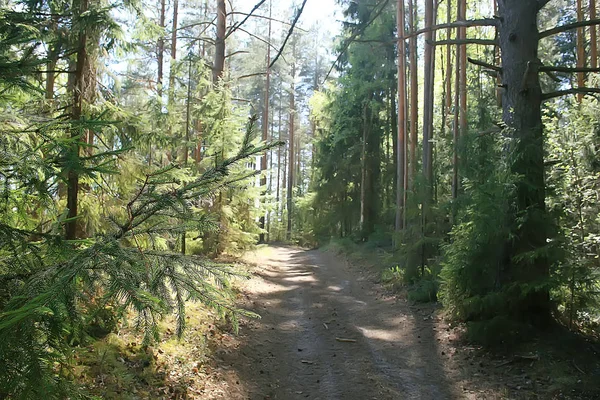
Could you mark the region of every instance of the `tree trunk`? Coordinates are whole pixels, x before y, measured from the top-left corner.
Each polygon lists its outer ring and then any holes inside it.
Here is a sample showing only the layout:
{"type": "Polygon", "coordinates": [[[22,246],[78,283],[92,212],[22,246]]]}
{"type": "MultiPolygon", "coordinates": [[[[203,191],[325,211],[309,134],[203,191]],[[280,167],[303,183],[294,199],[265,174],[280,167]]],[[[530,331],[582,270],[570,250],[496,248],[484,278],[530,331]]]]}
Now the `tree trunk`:
{"type": "MultiPolygon", "coordinates": [[[[434,39],[434,33],[431,29],[425,35],[424,64],[423,122],[423,173],[426,181],[427,191],[427,198],[431,198],[432,174],[432,145],[431,141],[433,134],[433,98],[434,60],[434,47],[431,43],[434,39]]],[[[425,0],[425,28],[432,28],[434,21],[434,0],[425,0]]]]}
{"type": "MultiPolygon", "coordinates": [[[[416,36],[412,36],[409,41],[410,84],[410,134],[411,138],[410,142],[411,186],[413,190],[417,167],[417,157],[418,129],[418,65],[417,42],[416,36]]],[[[417,10],[415,0],[409,0],[409,27],[412,33],[417,30],[416,17],[417,10]]]]}
{"type": "MultiPolygon", "coordinates": [[[[289,153],[288,164],[289,172],[287,186],[287,234],[286,236],[287,240],[291,240],[292,230],[292,200],[294,183],[295,161],[295,151],[294,147],[295,141],[295,84],[296,68],[295,59],[292,61],[291,78],[292,79],[290,91],[289,138],[288,140],[289,146],[289,153]]],[[[295,42],[293,48],[293,57],[295,58],[295,42]]]]}
{"type": "MultiPolygon", "coordinates": [[[[577,68],[581,68],[585,67],[585,29],[586,28],[582,27],[577,28],[576,41],[577,58],[576,62],[577,68]]],[[[582,0],[577,0],[576,4],[577,12],[577,21],[581,22],[585,20],[582,4],[582,0]]],[[[578,72],[577,77],[578,87],[585,87],[585,72],[578,72]]],[[[583,94],[578,92],[577,97],[577,101],[580,102],[583,100],[583,94]]]]}
{"type": "MultiPolygon", "coordinates": [[[[452,192],[452,198],[456,199],[458,196],[460,182],[459,179],[459,168],[458,145],[461,135],[465,133],[467,122],[466,107],[467,97],[466,72],[467,50],[466,45],[456,45],[455,93],[454,100],[455,103],[453,129],[453,169],[452,192]]],[[[457,0],[457,18],[460,22],[466,19],[466,0],[457,0]]],[[[466,39],[466,28],[461,27],[457,29],[457,39],[462,40],[466,39]]]]}
{"type": "Polygon", "coordinates": [[[525,257],[525,260],[519,260],[519,256],[543,248],[547,240],[546,225],[543,133],[541,113],[542,93],[537,69],[541,63],[538,57],[539,33],[537,27],[538,0],[505,0],[498,3],[502,25],[499,34],[501,48],[503,87],[503,122],[512,132],[514,139],[514,147],[510,153],[518,155],[511,162],[513,173],[520,177],[517,183],[514,215],[509,219],[516,237],[507,243],[510,259],[504,279],[507,284],[517,283],[528,286],[529,291],[517,305],[517,311],[521,313],[520,317],[535,321],[546,321],[550,315],[549,292],[541,286],[549,277],[549,262],[543,254],[525,257]]]}
{"type": "MultiPolygon", "coordinates": [[[[597,27],[598,26],[594,25],[590,27],[590,68],[597,68],[598,63],[597,40],[597,27]]],[[[595,20],[597,17],[596,0],[590,0],[590,20],[595,20]]]]}
{"type": "Polygon", "coordinates": [[[223,74],[225,61],[225,46],[226,24],[226,7],[225,0],[217,0],[217,28],[215,44],[215,52],[213,70],[213,84],[217,84],[219,80],[223,78],[223,74]]]}
{"type": "Polygon", "coordinates": [[[397,47],[398,61],[397,65],[398,85],[397,93],[398,95],[398,124],[397,129],[398,139],[396,187],[396,209],[395,228],[397,233],[404,228],[405,187],[406,142],[406,60],[406,49],[404,37],[405,35],[405,17],[404,0],[398,0],[397,5],[397,21],[398,43],[397,47]]]}
{"type": "Polygon", "coordinates": [[[365,239],[367,229],[366,226],[368,221],[367,212],[368,212],[367,207],[367,144],[368,136],[367,112],[368,108],[367,104],[364,104],[363,109],[363,116],[362,120],[363,126],[362,144],[361,153],[361,172],[360,195],[360,229],[362,238],[365,239]]]}
{"type": "Polygon", "coordinates": [[[171,59],[169,77],[169,104],[172,105],[174,101],[175,89],[175,64],[177,56],[177,44],[178,22],[178,0],[173,0],[173,19],[171,41],[171,59]]]}
{"type": "MultiPolygon", "coordinates": [[[[71,138],[74,142],[71,146],[70,150],[75,158],[79,159],[80,148],[79,143],[83,137],[84,131],[80,126],[82,114],[83,100],[83,94],[85,89],[84,74],[87,61],[87,36],[85,27],[80,27],[81,31],[78,33],[76,65],[74,77],[73,92],[72,121],[74,122],[71,133],[71,138]]],[[[66,223],[65,238],[68,240],[75,240],[78,236],[78,224],[75,219],[78,214],[78,205],[79,175],[77,170],[70,168],[67,174],[67,206],[68,212],[66,217],[70,220],[66,223]]],[[[77,15],[73,18],[79,18],[88,10],[88,0],[80,0],[77,15]]]]}
{"type": "Polygon", "coordinates": [[[160,19],[159,24],[162,29],[160,38],[158,39],[157,48],[157,61],[158,65],[157,80],[157,92],[159,99],[162,98],[163,90],[163,79],[164,71],[163,73],[164,63],[164,32],[166,15],[166,7],[165,0],[160,0],[161,8],[160,19]]]}
{"type": "MultiPolygon", "coordinates": [[[[269,118],[270,85],[271,73],[270,67],[271,57],[271,47],[270,47],[272,27],[271,19],[269,19],[268,26],[268,32],[266,64],[266,77],[264,97],[264,108],[262,126],[262,142],[268,142],[269,118]]],[[[267,180],[267,152],[261,157],[261,169],[262,173],[260,181],[260,186],[266,186],[267,180]]],[[[261,215],[259,223],[260,227],[263,231],[265,228],[265,215],[261,215]]],[[[259,243],[265,243],[265,235],[262,231],[259,236],[259,243]]],[[[272,7],[270,2],[269,13],[269,18],[271,18],[272,7]]],[[[263,198],[267,193],[263,191],[263,198]]]]}

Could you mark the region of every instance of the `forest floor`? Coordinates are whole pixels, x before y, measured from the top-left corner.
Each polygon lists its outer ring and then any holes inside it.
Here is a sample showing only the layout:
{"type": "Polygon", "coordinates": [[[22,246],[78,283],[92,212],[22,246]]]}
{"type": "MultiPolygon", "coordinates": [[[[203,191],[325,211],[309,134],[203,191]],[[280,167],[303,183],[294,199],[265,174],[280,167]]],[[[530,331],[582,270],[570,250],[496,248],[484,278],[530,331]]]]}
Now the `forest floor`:
{"type": "Polygon", "coordinates": [[[558,347],[555,339],[538,341],[512,351],[491,353],[463,341],[463,328],[449,325],[438,306],[431,304],[412,304],[401,294],[394,294],[379,283],[379,272],[329,252],[281,246],[261,247],[243,260],[250,266],[252,278],[239,284],[239,306],[261,315],[261,319],[246,319],[241,322],[239,334],[230,333],[228,324],[214,324],[214,317],[196,305],[188,311],[188,330],[183,341],[177,341],[172,330],[173,321],[164,321],[161,343],[142,351],[130,330],[124,328],[117,334],[84,349],[78,357],[79,374],[91,392],[104,399],[247,399],[258,400],[331,399],[358,400],[381,399],[600,399],[600,357],[594,344],[575,340],[558,347]]]}

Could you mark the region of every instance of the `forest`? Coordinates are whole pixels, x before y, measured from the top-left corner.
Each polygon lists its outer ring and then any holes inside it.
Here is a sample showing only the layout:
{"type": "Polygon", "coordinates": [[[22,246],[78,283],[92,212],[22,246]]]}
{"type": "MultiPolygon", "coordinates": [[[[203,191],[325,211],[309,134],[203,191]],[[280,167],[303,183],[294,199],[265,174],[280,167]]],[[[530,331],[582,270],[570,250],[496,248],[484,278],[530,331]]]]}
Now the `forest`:
{"type": "MultiPolygon", "coordinates": [[[[79,398],[214,398],[189,392],[134,396],[97,394],[78,371],[82,352],[129,329],[142,354],[152,354],[141,368],[159,370],[158,346],[166,335],[180,341],[189,338],[199,313],[228,328],[234,336],[255,326],[285,326],[272,315],[284,304],[308,303],[339,304],[331,313],[300,321],[318,344],[334,329],[347,299],[327,297],[351,288],[357,296],[363,273],[408,303],[396,313],[429,310],[450,328],[457,326],[465,343],[507,352],[550,331],[572,336],[576,346],[591,348],[597,363],[568,362],[572,372],[600,382],[600,74],[597,0],[179,0],[0,0],[0,399],[79,398]],[[312,291],[309,298],[285,297],[263,301],[257,308],[239,298],[258,299],[242,282],[268,276],[267,263],[278,271],[271,281],[291,291],[312,291]],[[360,266],[355,270],[328,259],[330,253],[360,266]],[[262,251],[251,267],[246,255],[262,251]],[[295,278],[313,276],[313,287],[295,278]]],[[[223,398],[371,398],[319,380],[321,397],[302,386],[256,395],[226,393],[223,398]]],[[[400,358],[377,372],[390,381],[408,379],[399,392],[379,392],[379,398],[464,398],[450,391],[411,392],[422,384],[396,371],[400,358]]],[[[369,338],[357,324],[354,329],[334,335],[332,345],[358,346],[369,338]]],[[[375,325],[392,319],[392,308],[365,312],[364,320],[375,325]]],[[[578,396],[559,398],[600,398],[600,387],[591,385],[578,396]]],[[[316,365],[307,343],[300,366],[316,365]]],[[[521,355],[500,366],[541,358],[521,355]]],[[[526,398],[505,393],[476,398],[526,398]]],[[[373,365],[383,365],[382,356],[374,356],[373,365]]],[[[376,346],[389,345],[391,333],[376,346]]],[[[430,365],[425,375],[437,374],[430,365]]]]}

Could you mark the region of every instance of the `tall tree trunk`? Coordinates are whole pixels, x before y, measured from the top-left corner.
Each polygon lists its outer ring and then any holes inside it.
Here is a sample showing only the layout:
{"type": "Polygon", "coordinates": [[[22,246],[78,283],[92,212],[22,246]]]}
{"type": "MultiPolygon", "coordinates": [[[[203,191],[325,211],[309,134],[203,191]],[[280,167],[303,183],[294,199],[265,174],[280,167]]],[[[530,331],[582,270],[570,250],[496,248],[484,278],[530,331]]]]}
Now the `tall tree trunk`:
{"type": "MultiPolygon", "coordinates": [[[[466,108],[467,99],[466,70],[467,50],[466,45],[457,44],[456,47],[456,55],[455,96],[454,95],[455,104],[453,130],[453,169],[452,192],[452,198],[456,199],[458,196],[460,182],[459,181],[459,168],[458,145],[461,135],[465,133],[467,123],[466,108]]],[[[460,22],[466,19],[466,0],[457,0],[457,18],[460,22]]],[[[457,31],[457,39],[462,40],[466,39],[466,28],[460,27],[457,31]]]]}
{"type": "Polygon", "coordinates": [[[157,47],[157,62],[158,66],[157,77],[157,92],[159,99],[162,97],[163,91],[163,79],[164,71],[163,73],[164,63],[164,34],[166,14],[166,0],[161,0],[160,3],[161,7],[159,24],[161,28],[161,34],[158,40],[157,47]]]}
{"type": "MultiPolygon", "coordinates": [[[[412,36],[409,40],[410,84],[410,150],[411,190],[414,189],[414,185],[417,167],[417,154],[418,130],[418,65],[417,42],[416,36],[412,36]]],[[[416,0],[409,0],[409,28],[413,33],[417,30],[416,17],[416,0]]]]}
{"type": "Polygon", "coordinates": [[[397,48],[398,60],[397,65],[398,87],[397,91],[398,95],[398,124],[397,128],[398,140],[396,186],[396,209],[395,228],[397,233],[404,228],[405,189],[406,141],[406,55],[406,47],[404,38],[405,34],[405,17],[404,0],[398,0],[397,5],[397,21],[398,43],[397,48]]]}
{"type": "MultiPolygon", "coordinates": [[[[434,64],[435,60],[433,40],[434,42],[434,33],[431,29],[425,35],[424,66],[424,83],[423,106],[423,171],[426,182],[427,190],[427,199],[431,197],[431,190],[433,181],[432,158],[433,117],[433,101],[434,77],[435,69],[434,64]]],[[[431,28],[434,23],[434,0],[425,0],[425,28],[431,28]]]]}
{"type": "Polygon", "coordinates": [[[217,0],[217,28],[215,44],[215,52],[213,70],[213,84],[217,84],[219,80],[223,78],[223,74],[225,61],[225,46],[226,24],[226,7],[225,0],[217,0]]]}
{"type": "MultiPolygon", "coordinates": [[[[576,63],[577,67],[581,68],[585,67],[585,29],[586,28],[582,27],[577,28],[576,41],[577,58],[576,63]]],[[[576,3],[577,21],[580,22],[585,20],[582,4],[582,0],[577,0],[576,3]]],[[[585,87],[585,72],[577,72],[577,79],[578,87],[585,87]]],[[[577,97],[577,101],[580,102],[583,100],[583,94],[578,92],[577,97]]]]}
{"type": "Polygon", "coordinates": [[[173,0],[173,19],[171,37],[171,57],[169,77],[169,105],[172,105],[174,101],[175,89],[175,66],[177,55],[177,44],[178,22],[178,0],[173,0]]]}
{"type": "Polygon", "coordinates": [[[509,221],[516,237],[507,244],[509,263],[502,279],[511,284],[515,282],[527,286],[528,292],[517,305],[521,317],[544,322],[550,317],[550,307],[548,291],[541,285],[549,276],[549,265],[544,252],[533,255],[527,255],[523,258],[518,257],[546,247],[547,232],[545,227],[547,218],[545,204],[544,157],[543,128],[541,114],[542,93],[537,68],[540,64],[538,57],[539,32],[537,26],[537,17],[539,2],[534,0],[504,0],[499,3],[499,13],[502,23],[499,36],[500,40],[504,91],[503,96],[503,122],[512,132],[514,139],[514,149],[509,153],[518,155],[512,161],[512,172],[517,176],[521,177],[517,183],[516,208],[509,221]],[[516,224],[518,218],[521,222],[516,224]]]}
{"type": "MultiPolygon", "coordinates": [[[[84,131],[80,126],[82,114],[83,100],[83,96],[85,89],[85,70],[87,62],[87,38],[86,27],[81,27],[78,35],[76,65],[74,77],[73,92],[72,120],[74,124],[72,125],[71,137],[74,142],[71,146],[70,150],[74,158],[79,158],[80,148],[79,143],[83,137],[84,131]]],[[[67,217],[70,220],[66,223],[65,238],[68,240],[75,240],[78,236],[78,223],[76,219],[78,212],[79,175],[77,170],[70,168],[67,174],[67,206],[68,210],[67,217]]],[[[74,18],[80,18],[88,9],[88,0],[80,0],[74,18]]]]}
{"type": "Polygon", "coordinates": [[[296,55],[295,42],[293,48],[293,53],[294,61],[292,61],[291,72],[292,81],[290,91],[289,137],[288,141],[289,145],[289,157],[288,161],[289,173],[287,185],[287,234],[286,236],[287,240],[291,240],[292,232],[292,212],[294,179],[295,163],[294,157],[295,153],[294,145],[295,143],[295,86],[296,66],[295,59],[296,55]]]}
{"type": "MultiPolygon", "coordinates": [[[[452,100],[452,72],[451,74],[452,66],[452,45],[448,44],[446,47],[446,65],[445,100],[445,107],[447,115],[449,115],[451,110],[452,100]]],[[[447,0],[446,9],[446,21],[448,24],[452,22],[452,0],[447,0]]],[[[446,40],[451,40],[452,29],[448,28],[446,31],[446,40]]]]}
{"type": "Polygon", "coordinates": [[[365,102],[363,106],[363,116],[362,120],[363,126],[361,156],[361,172],[360,195],[360,224],[361,236],[364,240],[367,235],[367,226],[368,220],[367,211],[367,178],[367,141],[369,136],[368,133],[368,125],[367,118],[368,106],[365,102]]]}
{"type": "MultiPolygon", "coordinates": [[[[271,61],[271,47],[270,47],[272,28],[271,13],[272,9],[270,1],[269,6],[268,39],[266,61],[266,78],[264,96],[264,107],[262,127],[262,142],[268,142],[269,118],[270,85],[271,75],[270,65],[271,61]]],[[[262,173],[260,182],[260,186],[266,186],[267,180],[267,152],[261,157],[261,169],[262,173]]],[[[259,222],[260,228],[264,230],[265,228],[265,215],[262,215],[259,222]]],[[[264,243],[265,239],[265,234],[261,231],[259,238],[259,243],[264,243]]],[[[266,192],[263,192],[263,199],[266,195],[266,192]]],[[[266,203],[266,199],[262,202],[266,203]]]]}
{"type": "MultiPolygon", "coordinates": [[[[460,124],[459,135],[464,135],[467,130],[468,119],[467,118],[467,98],[468,94],[467,87],[467,49],[466,45],[462,45],[462,48],[460,52],[460,75],[459,79],[460,85],[460,124]]],[[[460,0],[462,4],[460,8],[461,15],[459,16],[460,20],[466,20],[467,2],[466,0],[460,0]]],[[[460,27],[460,39],[466,39],[466,27],[460,27]]]]}
{"type": "MultiPolygon", "coordinates": [[[[597,27],[598,26],[594,25],[590,27],[590,68],[597,68],[598,62],[598,58],[597,45],[598,47],[597,38],[597,27]]],[[[595,20],[597,17],[596,0],[590,0],[590,20],[595,20]]]]}

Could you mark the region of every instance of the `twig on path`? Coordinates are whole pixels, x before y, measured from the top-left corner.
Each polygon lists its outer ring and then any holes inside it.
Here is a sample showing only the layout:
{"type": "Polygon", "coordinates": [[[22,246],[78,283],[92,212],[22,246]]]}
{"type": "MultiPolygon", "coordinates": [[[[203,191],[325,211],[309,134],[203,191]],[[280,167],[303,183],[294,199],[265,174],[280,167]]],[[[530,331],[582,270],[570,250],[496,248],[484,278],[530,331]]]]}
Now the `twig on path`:
{"type": "Polygon", "coordinates": [[[328,330],[328,325],[325,323],[323,323],[323,326],[326,327],[324,328],[328,330]]]}
{"type": "Polygon", "coordinates": [[[354,339],[342,338],[336,337],[336,341],[341,342],[354,343],[358,341],[354,339]]]}
{"type": "Polygon", "coordinates": [[[309,360],[301,360],[301,363],[308,364],[314,364],[314,362],[309,360]]]}

